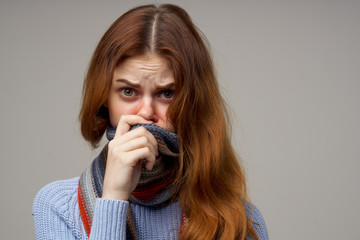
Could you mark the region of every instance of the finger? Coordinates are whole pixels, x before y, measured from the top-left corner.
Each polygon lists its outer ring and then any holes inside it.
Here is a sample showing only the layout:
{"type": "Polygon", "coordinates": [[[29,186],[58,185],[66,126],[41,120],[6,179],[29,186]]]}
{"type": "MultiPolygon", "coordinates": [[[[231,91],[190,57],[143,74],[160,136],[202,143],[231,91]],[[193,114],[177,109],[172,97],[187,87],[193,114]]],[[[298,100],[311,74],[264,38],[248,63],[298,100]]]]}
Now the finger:
{"type": "Polygon", "coordinates": [[[158,152],[158,147],[157,142],[155,138],[147,129],[143,127],[139,127],[122,135],[115,139],[115,138],[111,141],[113,146],[120,146],[128,142],[132,141],[141,137],[146,137],[149,142],[153,147],[155,151],[154,152],[157,156],[158,152]]]}
{"type": "Polygon", "coordinates": [[[118,124],[116,128],[115,137],[113,138],[116,138],[120,136],[129,131],[131,125],[142,124],[151,124],[152,122],[153,121],[149,121],[140,116],[136,115],[122,115],[119,120],[118,124]]]}
{"type": "Polygon", "coordinates": [[[146,169],[149,171],[151,171],[153,168],[155,164],[156,158],[152,159],[154,160],[147,160],[145,164],[146,169]]]}
{"type": "Polygon", "coordinates": [[[134,168],[138,162],[144,160],[145,158],[146,163],[146,167],[148,164],[151,168],[150,171],[155,163],[156,158],[155,156],[148,147],[144,147],[135,150],[131,152],[132,158],[133,159],[129,161],[134,163],[131,164],[134,168]],[[135,162],[133,161],[136,160],[135,162]],[[149,161],[149,164],[148,163],[149,161]]]}
{"type": "Polygon", "coordinates": [[[142,135],[134,139],[132,139],[120,145],[120,150],[124,152],[129,152],[139,148],[148,147],[155,156],[159,155],[158,154],[157,149],[157,145],[154,146],[153,142],[146,136],[142,135]]]}

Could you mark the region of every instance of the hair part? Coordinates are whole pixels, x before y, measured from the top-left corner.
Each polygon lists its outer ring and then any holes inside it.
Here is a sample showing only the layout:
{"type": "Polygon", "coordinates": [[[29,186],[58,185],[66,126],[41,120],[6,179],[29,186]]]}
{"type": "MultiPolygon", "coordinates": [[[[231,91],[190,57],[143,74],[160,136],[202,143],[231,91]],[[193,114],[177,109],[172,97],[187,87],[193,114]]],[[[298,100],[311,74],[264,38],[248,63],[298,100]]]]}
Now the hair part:
{"type": "Polygon", "coordinates": [[[109,124],[109,114],[106,104],[115,67],[126,58],[147,54],[157,54],[167,59],[174,75],[175,81],[175,96],[167,111],[168,117],[174,126],[178,135],[180,155],[177,165],[174,184],[177,198],[181,203],[186,220],[182,225],[180,239],[244,239],[249,234],[254,240],[258,239],[252,225],[252,220],[247,218],[245,210],[245,205],[248,201],[245,176],[232,147],[230,139],[226,129],[230,126],[224,101],[220,94],[211,57],[206,39],[192,22],[190,17],[184,10],[177,6],[169,4],[165,4],[157,7],[153,5],[140,6],[129,11],[117,19],[101,39],[94,53],[84,82],[82,107],[80,113],[81,130],[84,137],[93,147],[97,147],[100,140],[109,124]]]}

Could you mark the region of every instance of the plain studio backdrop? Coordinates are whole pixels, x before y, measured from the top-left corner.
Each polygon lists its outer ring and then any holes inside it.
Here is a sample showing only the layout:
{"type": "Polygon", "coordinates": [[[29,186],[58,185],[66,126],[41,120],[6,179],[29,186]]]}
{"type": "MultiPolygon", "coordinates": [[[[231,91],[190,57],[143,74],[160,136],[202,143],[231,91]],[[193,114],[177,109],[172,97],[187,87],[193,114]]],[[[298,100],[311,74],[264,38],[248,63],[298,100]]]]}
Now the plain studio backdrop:
{"type": "MultiPolygon", "coordinates": [[[[298,239],[360,239],[360,158],[360,104],[360,1],[341,0],[335,1],[303,0],[215,1],[183,1],[173,2],[188,11],[195,23],[207,37],[211,44],[222,93],[231,109],[233,121],[233,143],[242,160],[247,172],[249,192],[254,204],[260,209],[267,224],[270,238],[279,240],[298,239]]],[[[89,1],[85,0],[69,1],[0,1],[0,59],[1,153],[0,182],[2,191],[0,239],[33,239],[32,204],[35,195],[41,187],[52,181],[79,176],[97,154],[98,150],[92,151],[80,135],[78,119],[83,81],[92,52],[103,34],[114,20],[130,8],[150,1],[89,1]]]]}

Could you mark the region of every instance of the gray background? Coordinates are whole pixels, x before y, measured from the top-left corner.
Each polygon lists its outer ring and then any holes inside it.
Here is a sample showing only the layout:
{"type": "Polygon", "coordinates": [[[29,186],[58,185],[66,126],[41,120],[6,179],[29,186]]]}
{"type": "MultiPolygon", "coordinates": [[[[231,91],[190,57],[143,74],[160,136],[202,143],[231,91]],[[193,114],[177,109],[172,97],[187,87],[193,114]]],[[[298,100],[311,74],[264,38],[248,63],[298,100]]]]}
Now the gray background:
{"type": "MultiPolygon", "coordinates": [[[[235,148],[242,157],[247,170],[249,191],[253,201],[261,210],[266,221],[271,239],[360,239],[360,195],[359,186],[360,127],[359,98],[360,82],[360,1],[339,0],[335,1],[303,0],[293,1],[278,0],[240,1],[184,1],[175,2],[187,10],[195,22],[211,42],[222,92],[232,110],[235,148]]],[[[34,239],[31,211],[33,198],[40,188],[51,181],[78,176],[98,152],[92,152],[80,135],[77,117],[80,105],[82,82],[91,55],[101,36],[115,19],[130,8],[149,1],[8,1],[0,2],[0,65],[1,153],[0,182],[2,191],[0,239],[34,239]]]]}

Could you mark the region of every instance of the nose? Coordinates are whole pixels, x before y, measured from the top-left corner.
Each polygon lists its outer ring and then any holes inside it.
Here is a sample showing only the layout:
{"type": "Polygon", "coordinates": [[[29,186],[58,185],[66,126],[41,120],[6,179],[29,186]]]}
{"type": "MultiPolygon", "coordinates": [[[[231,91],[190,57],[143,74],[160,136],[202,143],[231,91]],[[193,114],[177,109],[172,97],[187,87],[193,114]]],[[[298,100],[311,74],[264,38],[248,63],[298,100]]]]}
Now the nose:
{"type": "Polygon", "coordinates": [[[155,112],[155,108],[154,103],[152,97],[144,97],[142,103],[142,104],[138,113],[138,115],[149,121],[151,121],[156,122],[157,120],[155,112]]]}

